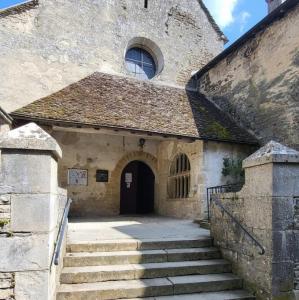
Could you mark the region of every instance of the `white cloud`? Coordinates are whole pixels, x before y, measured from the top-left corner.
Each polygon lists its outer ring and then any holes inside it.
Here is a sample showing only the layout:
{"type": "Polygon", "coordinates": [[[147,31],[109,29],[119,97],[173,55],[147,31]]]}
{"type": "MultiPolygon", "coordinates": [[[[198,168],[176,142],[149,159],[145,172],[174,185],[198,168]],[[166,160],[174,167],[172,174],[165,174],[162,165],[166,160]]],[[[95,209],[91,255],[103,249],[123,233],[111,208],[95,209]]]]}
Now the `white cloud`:
{"type": "Polygon", "coordinates": [[[251,14],[250,13],[246,11],[242,11],[240,15],[240,29],[241,33],[243,33],[245,29],[245,27],[248,21],[251,16],[251,14]]]}
{"type": "Polygon", "coordinates": [[[224,28],[232,24],[235,20],[234,14],[234,10],[239,1],[240,0],[204,0],[204,2],[207,7],[220,27],[224,28]]]}

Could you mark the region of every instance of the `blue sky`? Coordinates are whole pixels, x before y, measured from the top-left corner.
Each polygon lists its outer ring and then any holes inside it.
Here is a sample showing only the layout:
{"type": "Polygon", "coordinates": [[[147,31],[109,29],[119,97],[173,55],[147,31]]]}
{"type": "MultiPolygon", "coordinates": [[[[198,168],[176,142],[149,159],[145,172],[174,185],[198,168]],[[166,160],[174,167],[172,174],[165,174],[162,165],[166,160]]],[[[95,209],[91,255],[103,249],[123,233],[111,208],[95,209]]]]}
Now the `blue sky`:
{"type": "MultiPolygon", "coordinates": [[[[204,0],[206,5],[215,19],[230,41],[229,45],[242,35],[252,27],[264,17],[266,16],[267,12],[267,6],[265,0],[204,0]]],[[[26,0],[0,0],[0,9],[17,3],[26,2],[26,0]]]]}
{"type": "Polygon", "coordinates": [[[19,3],[26,2],[26,0],[0,0],[0,9],[3,8],[19,3]]]}
{"type": "Polygon", "coordinates": [[[267,12],[267,5],[265,0],[204,0],[205,5],[207,6],[214,18],[218,24],[230,41],[226,46],[228,46],[261,20],[266,16],[267,12]]]}

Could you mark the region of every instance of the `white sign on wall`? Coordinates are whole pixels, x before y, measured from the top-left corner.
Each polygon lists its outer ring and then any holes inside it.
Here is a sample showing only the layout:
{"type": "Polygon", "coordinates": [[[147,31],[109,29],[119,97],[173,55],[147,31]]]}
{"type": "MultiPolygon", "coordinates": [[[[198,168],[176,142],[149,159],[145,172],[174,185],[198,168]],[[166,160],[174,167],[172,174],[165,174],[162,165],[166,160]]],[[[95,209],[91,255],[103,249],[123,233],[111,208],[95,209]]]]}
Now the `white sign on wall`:
{"type": "Polygon", "coordinates": [[[87,186],[88,184],[88,170],[80,169],[68,169],[68,185],[74,185],[83,186],[87,186]]]}
{"type": "Polygon", "coordinates": [[[133,174],[131,173],[125,173],[125,181],[127,188],[130,188],[131,186],[131,184],[133,180],[133,174]]]}

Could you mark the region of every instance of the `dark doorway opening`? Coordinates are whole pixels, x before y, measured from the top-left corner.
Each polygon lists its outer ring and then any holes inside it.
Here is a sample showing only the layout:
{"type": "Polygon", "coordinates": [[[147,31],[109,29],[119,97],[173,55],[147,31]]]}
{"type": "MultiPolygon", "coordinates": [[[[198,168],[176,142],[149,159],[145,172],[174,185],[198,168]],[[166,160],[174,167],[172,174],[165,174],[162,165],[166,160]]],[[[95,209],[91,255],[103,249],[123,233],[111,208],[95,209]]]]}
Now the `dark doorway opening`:
{"type": "Polygon", "coordinates": [[[155,178],[154,174],[149,166],[144,163],[140,161],[132,161],[125,167],[122,173],[121,178],[121,184],[120,207],[120,214],[149,214],[154,212],[154,192],[155,178]]]}

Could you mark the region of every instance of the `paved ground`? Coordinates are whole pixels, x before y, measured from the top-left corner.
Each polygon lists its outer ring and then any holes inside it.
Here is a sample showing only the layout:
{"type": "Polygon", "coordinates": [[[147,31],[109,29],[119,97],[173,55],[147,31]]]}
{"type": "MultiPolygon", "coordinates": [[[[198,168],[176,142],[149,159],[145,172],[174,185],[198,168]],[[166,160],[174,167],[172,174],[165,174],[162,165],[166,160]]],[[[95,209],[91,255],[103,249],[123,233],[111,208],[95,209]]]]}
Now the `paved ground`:
{"type": "Polygon", "coordinates": [[[69,220],[68,237],[68,242],[107,240],[134,239],[142,240],[153,239],[162,239],[189,238],[193,239],[206,237],[210,237],[210,231],[200,228],[198,224],[193,223],[193,221],[176,219],[157,216],[149,216],[143,217],[137,216],[127,217],[119,216],[119,217],[88,219],[73,219],[69,220]]]}

